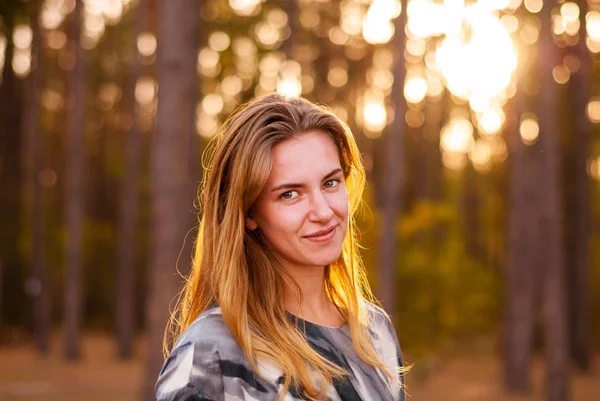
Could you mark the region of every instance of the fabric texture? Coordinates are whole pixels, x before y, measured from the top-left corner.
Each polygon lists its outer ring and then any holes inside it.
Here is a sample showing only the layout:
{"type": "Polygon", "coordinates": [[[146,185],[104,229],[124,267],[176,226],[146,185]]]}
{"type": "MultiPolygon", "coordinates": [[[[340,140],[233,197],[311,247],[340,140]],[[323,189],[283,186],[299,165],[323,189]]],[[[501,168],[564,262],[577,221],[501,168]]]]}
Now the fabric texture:
{"type": "MultiPolygon", "coordinates": [[[[281,369],[272,360],[258,360],[259,371],[266,380],[253,372],[247,359],[224,322],[219,307],[213,307],[200,315],[182,334],[164,363],[156,383],[155,394],[158,401],[275,401],[279,399],[284,380],[281,369]]],[[[404,392],[396,380],[390,381],[383,371],[372,367],[360,359],[353,346],[348,325],[337,328],[333,328],[317,325],[289,314],[290,319],[304,326],[307,341],[321,355],[350,373],[344,380],[335,381],[328,388],[326,401],[405,401],[404,392]]],[[[370,333],[375,349],[391,372],[396,372],[403,363],[402,356],[395,331],[391,322],[376,305],[368,303],[369,313],[373,314],[375,325],[370,333]]],[[[303,399],[293,388],[285,396],[284,401],[298,401],[303,399]]]]}

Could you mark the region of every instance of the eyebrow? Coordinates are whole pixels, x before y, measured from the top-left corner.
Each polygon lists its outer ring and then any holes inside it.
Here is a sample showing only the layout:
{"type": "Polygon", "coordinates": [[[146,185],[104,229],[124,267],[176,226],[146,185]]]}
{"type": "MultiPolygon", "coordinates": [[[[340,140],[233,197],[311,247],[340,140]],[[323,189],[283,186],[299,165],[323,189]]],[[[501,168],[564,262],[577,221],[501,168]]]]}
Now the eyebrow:
{"type": "MultiPolygon", "coordinates": [[[[304,184],[294,183],[285,183],[287,184],[282,184],[277,186],[272,189],[272,193],[278,191],[282,189],[291,188],[302,188],[306,186],[304,184]]],[[[343,171],[342,170],[341,168],[336,168],[329,173],[324,176],[322,180],[325,180],[343,171]]]]}

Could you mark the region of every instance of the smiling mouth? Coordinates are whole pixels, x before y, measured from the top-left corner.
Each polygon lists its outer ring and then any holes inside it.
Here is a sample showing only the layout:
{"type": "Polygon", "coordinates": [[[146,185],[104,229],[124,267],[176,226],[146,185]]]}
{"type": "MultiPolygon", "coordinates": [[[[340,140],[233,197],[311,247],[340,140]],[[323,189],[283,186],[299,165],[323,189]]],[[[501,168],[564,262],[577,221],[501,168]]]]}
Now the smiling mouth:
{"type": "Polygon", "coordinates": [[[326,230],[311,235],[305,236],[305,238],[310,239],[318,239],[323,238],[329,236],[332,232],[338,226],[334,226],[326,230]]]}

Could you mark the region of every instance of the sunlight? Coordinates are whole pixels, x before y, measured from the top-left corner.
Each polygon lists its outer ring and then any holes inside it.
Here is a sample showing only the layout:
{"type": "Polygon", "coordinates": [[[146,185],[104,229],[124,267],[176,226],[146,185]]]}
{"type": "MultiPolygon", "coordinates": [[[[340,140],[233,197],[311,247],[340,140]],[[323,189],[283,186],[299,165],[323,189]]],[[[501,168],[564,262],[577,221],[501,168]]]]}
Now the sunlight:
{"type": "Polygon", "coordinates": [[[280,40],[280,35],[279,31],[276,27],[269,23],[262,21],[256,25],[255,32],[257,40],[267,48],[270,48],[276,43],[280,40]]]}
{"type": "Polygon", "coordinates": [[[46,0],[46,2],[40,16],[40,21],[42,26],[46,29],[54,29],[58,28],[61,24],[65,16],[66,12],[62,7],[55,7],[51,5],[46,0]]]}
{"type": "Polygon", "coordinates": [[[287,97],[297,97],[302,93],[302,89],[301,82],[296,78],[290,77],[292,78],[285,78],[277,82],[277,92],[287,97]]]}
{"type": "Polygon", "coordinates": [[[492,153],[490,145],[487,141],[481,140],[477,140],[473,145],[471,150],[469,153],[469,158],[473,163],[476,170],[481,173],[486,172],[490,170],[492,165],[491,161],[492,153]]]}
{"type": "Polygon", "coordinates": [[[214,136],[218,130],[219,126],[219,122],[215,116],[200,112],[199,114],[197,111],[196,129],[198,134],[206,138],[210,138],[214,136]]]}
{"type": "Polygon", "coordinates": [[[525,7],[529,12],[534,13],[539,13],[541,10],[543,6],[543,0],[524,0],[524,3],[525,7]]]}
{"type": "Polygon", "coordinates": [[[397,0],[374,0],[371,4],[362,22],[362,30],[364,39],[369,43],[374,44],[388,43],[394,34],[395,29],[392,20],[400,15],[401,11],[401,3],[397,0]]]}
{"type": "Polygon", "coordinates": [[[123,3],[119,0],[109,0],[106,5],[103,11],[106,20],[108,25],[115,25],[120,21],[123,14],[123,3]]]}
{"type": "Polygon", "coordinates": [[[383,129],[387,124],[387,113],[383,94],[379,91],[370,89],[366,91],[364,95],[362,113],[365,128],[372,133],[371,137],[375,137],[379,135],[383,129]]]}
{"type": "Polygon", "coordinates": [[[444,5],[428,0],[410,0],[407,7],[407,14],[408,18],[407,27],[407,32],[409,37],[418,38],[427,38],[439,35],[443,33],[444,22],[446,18],[451,18],[451,15],[444,16],[444,5]]]}
{"type": "Polygon", "coordinates": [[[428,90],[427,81],[424,77],[418,76],[414,76],[407,79],[405,84],[404,91],[404,95],[407,101],[411,103],[419,103],[424,99],[427,94],[428,90]]]}
{"type": "Polygon", "coordinates": [[[369,77],[370,76],[372,84],[377,88],[386,91],[390,90],[392,86],[394,81],[394,77],[392,72],[387,69],[379,69],[374,67],[367,73],[369,77]]]}
{"type": "Polygon", "coordinates": [[[329,84],[335,87],[342,87],[347,83],[348,79],[348,75],[346,69],[339,66],[337,66],[330,69],[328,73],[327,78],[329,84]]]}
{"type": "Polygon", "coordinates": [[[220,71],[220,63],[219,65],[220,56],[218,52],[208,47],[205,47],[199,51],[197,58],[197,68],[198,74],[203,75],[209,77],[215,77],[220,71]]]}
{"type": "Polygon", "coordinates": [[[463,117],[455,117],[446,124],[442,130],[441,134],[440,145],[445,152],[456,153],[465,153],[469,151],[473,143],[473,127],[470,121],[463,117]]]}
{"type": "Polygon", "coordinates": [[[28,25],[24,24],[20,24],[15,27],[13,33],[13,43],[16,48],[23,49],[27,49],[31,46],[32,36],[32,30],[28,25]]]}
{"type": "Polygon", "coordinates": [[[239,15],[248,16],[256,15],[260,10],[260,4],[263,2],[260,0],[229,0],[229,4],[234,11],[239,15]]]}
{"type": "Polygon", "coordinates": [[[531,115],[526,115],[522,118],[519,131],[523,142],[527,144],[531,144],[535,142],[538,137],[539,133],[539,127],[536,115],[530,114],[531,115]]]}
{"type": "Polygon", "coordinates": [[[157,41],[155,36],[150,32],[143,32],[138,36],[137,41],[137,48],[139,53],[144,56],[148,57],[155,53],[157,46],[157,41]]]}
{"type": "Polygon", "coordinates": [[[208,43],[210,48],[217,52],[221,52],[225,50],[229,47],[230,43],[230,37],[224,32],[220,31],[216,31],[211,33],[208,39],[208,43]]]}
{"type": "Polygon", "coordinates": [[[586,29],[587,35],[586,40],[586,44],[588,48],[591,52],[596,53],[600,52],[600,12],[596,11],[591,11],[586,14],[586,29]]]}
{"type": "Polygon", "coordinates": [[[567,68],[563,65],[558,65],[553,68],[552,73],[553,77],[556,82],[560,84],[564,84],[567,83],[570,78],[570,72],[568,68],[567,68]]]}
{"type": "Polygon", "coordinates": [[[515,16],[511,14],[504,14],[500,19],[501,22],[504,26],[508,33],[515,33],[519,27],[519,19],[515,16]]]}
{"type": "Polygon", "coordinates": [[[469,25],[472,30],[469,38],[459,34],[448,36],[443,40],[436,53],[436,62],[449,90],[455,95],[466,100],[474,98],[487,99],[488,103],[501,96],[510,83],[517,64],[517,56],[510,37],[503,25],[494,14],[487,14],[484,9],[471,6],[464,9],[463,24],[469,25]]]}
{"type": "Polygon", "coordinates": [[[561,5],[560,12],[565,21],[568,23],[578,20],[580,12],[579,6],[576,3],[572,2],[566,2],[561,5]]]}
{"type": "Polygon", "coordinates": [[[138,102],[143,105],[150,104],[153,100],[155,96],[157,89],[157,83],[153,78],[149,77],[142,77],[136,82],[135,93],[135,97],[138,102]]]}
{"type": "Polygon", "coordinates": [[[243,87],[243,83],[240,77],[233,75],[225,77],[221,83],[221,89],[224,95],[231,97],[233,97],[240,93],[243,87]]]}
{"type": "Polygon", "coordinates": [[[360,5],[354,2],[350,1],[342,1],[340,7],[341,10],[340,25],[344,31],[350,35],[355,35],[361,33],[362,23],[362,13],[360,5]]]}
{"type": "Polygon", "coordinates": [[[223,109],[224,104],[222,96],[218,94],[214,93],[210,93],[205,96],[202,101],[202,109],[206,114],[214,116],[218,115],[223,109]]]}
{"type": "Polygon", "coordinates": [[[504,113],[501,109],[497,108],[490,108],[481,114],[478,119],[478,127],[481,133],[490,135],[497,133],[501,129],[504,122],[505,117],[504,113]]]}
{"type": "Polygon", "coordinates": [[[525,44],[532,45],[538,40],[539,36],[539,24],[535,23],[540,21],[533,19],[527,19],[519,33],[520,38],[525,44]]]}
{"type": "Polygon", "coordinates": [[[600,99],[598,98],[591,98],[586,108],[587,115],[590,121],[594,123],[599,123],[600,121],[600,99]]]}
{"type": "Polygon", "coordinates": [[[31,65],[31,56],[30,49],[22,49],[16,48],[14,54],[13,53],[12,67],[15,73],[18,77],[23,78],[27,76],[30,71],[31,65]]]}

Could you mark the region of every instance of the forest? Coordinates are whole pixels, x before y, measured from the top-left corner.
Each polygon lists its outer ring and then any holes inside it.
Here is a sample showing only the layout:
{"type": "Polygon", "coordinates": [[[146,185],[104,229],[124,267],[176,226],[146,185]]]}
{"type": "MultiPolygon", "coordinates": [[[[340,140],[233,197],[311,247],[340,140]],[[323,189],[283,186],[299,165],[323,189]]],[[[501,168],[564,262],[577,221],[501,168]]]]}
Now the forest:
{"type": "Polygon", "coordinates": [[[596,401],[600,396],[600,15],[599,0],[0,0],[0,400],[150,400],[163,357],[161,350],[165,326],[190,266],[198,223],[198,190],[204,173],[203,152],[228,116],[247,100],[270,92],[302,97],[327,106],[350,127],[359,146],[368,181],[359,218],[361,251],[374,292],[393,320],[406,360],[413,365],[406,379],[411,400],[596,401]]]}

